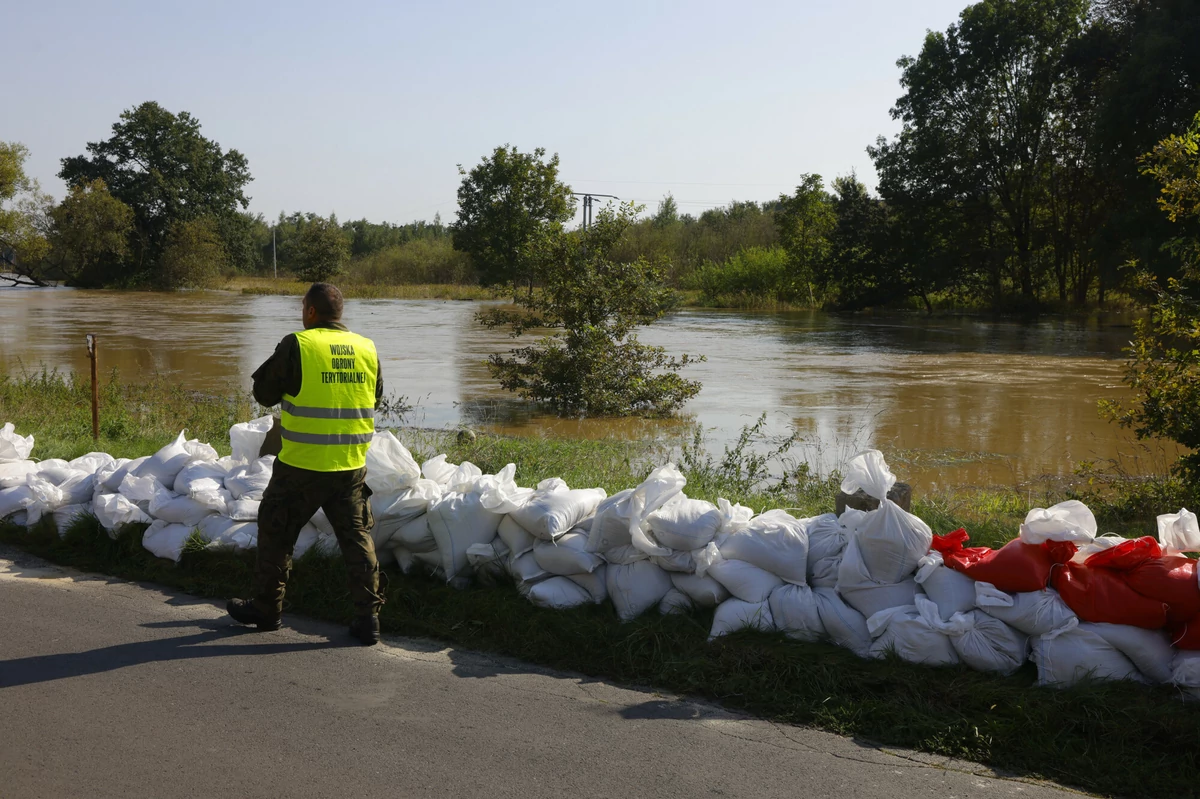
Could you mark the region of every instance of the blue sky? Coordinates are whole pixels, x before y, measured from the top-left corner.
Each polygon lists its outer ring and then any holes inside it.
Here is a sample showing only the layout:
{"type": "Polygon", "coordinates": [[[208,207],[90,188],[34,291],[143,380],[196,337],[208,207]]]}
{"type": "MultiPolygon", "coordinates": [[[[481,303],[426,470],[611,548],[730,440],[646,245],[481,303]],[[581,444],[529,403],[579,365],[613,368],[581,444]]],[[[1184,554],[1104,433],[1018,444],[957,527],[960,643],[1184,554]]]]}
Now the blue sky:
{"type": "Polygon", "coordinates": [[[83,153],[86,143],[107,137],[120,112],[148,99],[199,118],[205,135],[249,158],[251,210],[273,218],[282,209],[397,222],[454,216],[458,162],[470,167],[500,143],[560,153],[563,178],[579,191],[598,191],[654,205],[669,191],[691,213],[735,199],[766,200],[792,188],[803,172],[818,172],[827,179],[853,170],[872,187],[876,178],[865,149],[877,136],[898,130],[888,111],[899,94],[897,57],[918,52],[926,30],[947,28],[966,0],[903,2],[608,2],[604,3],[370,2],[68,2],[7,0],[3,13],[8,70],[0,140],[22,141],[32,152],[26,169],[57,197],[65,190],[55,175],[60,157],[83,153]]]}

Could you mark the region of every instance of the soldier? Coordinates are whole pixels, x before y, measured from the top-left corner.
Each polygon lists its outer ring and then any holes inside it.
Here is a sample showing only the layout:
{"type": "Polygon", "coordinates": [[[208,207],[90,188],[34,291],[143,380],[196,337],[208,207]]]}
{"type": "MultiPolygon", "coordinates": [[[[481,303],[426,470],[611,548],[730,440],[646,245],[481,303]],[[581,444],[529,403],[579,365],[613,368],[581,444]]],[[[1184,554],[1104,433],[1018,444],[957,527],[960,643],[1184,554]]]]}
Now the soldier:
{"type": "Polygon", "coordinates": [[[303,298],[303,331],[288,335],[278,344],[272,356],[253,373],[253,394],[264,408],[280,404],[281,447],[259,509],[259,530],[253,599],[230,599],[226,610],[235,621],[265,630],[279,630],[286,583],[291,572],[293,550],[300,530],[322,507],[335,532],[348,571],[351,595],[356,611],[349,633],[367,646],[379,641],[379,570],[370,533],[373,523],[364,460],[374,432],[374,410],[383,392],[376,348],[371,340],[351,332],[340,322],[344,302],[340,291],[332,284],[314,283],[303,298]]]}

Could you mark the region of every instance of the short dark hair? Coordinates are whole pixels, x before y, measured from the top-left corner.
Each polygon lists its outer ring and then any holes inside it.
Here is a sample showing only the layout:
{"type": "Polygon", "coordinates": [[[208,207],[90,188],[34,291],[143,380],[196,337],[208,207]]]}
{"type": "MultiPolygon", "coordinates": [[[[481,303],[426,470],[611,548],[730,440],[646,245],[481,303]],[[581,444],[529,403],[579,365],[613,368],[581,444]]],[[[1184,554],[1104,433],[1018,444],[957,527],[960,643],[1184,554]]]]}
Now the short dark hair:
{"type": "Polygon", "coordinates": [[[313,283],[304,296],[305,304],[313,308],[321,319],[335,321],[341,319],[344,306],[343,296],[339,289],[334,285],[322,282],[313,283]]]}

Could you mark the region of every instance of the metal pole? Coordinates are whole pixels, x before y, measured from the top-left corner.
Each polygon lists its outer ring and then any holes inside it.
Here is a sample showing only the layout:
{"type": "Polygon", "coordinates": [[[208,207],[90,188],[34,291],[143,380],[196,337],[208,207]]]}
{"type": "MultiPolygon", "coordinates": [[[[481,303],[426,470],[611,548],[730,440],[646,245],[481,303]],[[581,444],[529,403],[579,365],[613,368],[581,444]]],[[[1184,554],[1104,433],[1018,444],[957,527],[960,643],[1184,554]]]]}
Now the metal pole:
{"type": "Polygon", "coordinates": [[[276,244],[276,239],[275,226],[272,226],[272,244],[273,266],[274,279],[277,279],[277,267],[276,244]]]}
{"type": "Polygon", "coordinates": [[[98,409],[98,378],[97,355],[97,336],[93,334],[87,334],[87,345],[90,362],[91,388],[92,430],[94,441],[98,442],[99,436],[98,409]]]}

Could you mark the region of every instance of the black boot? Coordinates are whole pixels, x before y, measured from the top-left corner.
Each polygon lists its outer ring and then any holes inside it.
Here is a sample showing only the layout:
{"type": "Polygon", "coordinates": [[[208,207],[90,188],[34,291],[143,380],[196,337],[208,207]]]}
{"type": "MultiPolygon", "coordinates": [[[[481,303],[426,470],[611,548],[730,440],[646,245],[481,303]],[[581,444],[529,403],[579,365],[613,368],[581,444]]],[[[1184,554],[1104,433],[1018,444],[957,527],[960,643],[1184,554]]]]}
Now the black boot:
{"type": "Polygon", "coordinates": [[[272,631],[279,630],[282,626],[280,617],[270,617],[262,613],[257,607],[252,600],[239,599],[235,598],[228,601],[226,606],[228,614],[236,621],[242,624],[256,626],[259,631],[272,631]]]}
{"type": "Polygon", "coordinates": [[[378,616],[374,614],[356,617],[349,626],[349,634],[363,644],[368,646],[376,644],[380,641],[380,626],[378,616]]]}

